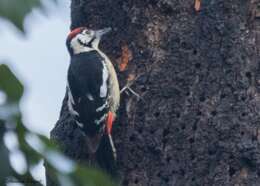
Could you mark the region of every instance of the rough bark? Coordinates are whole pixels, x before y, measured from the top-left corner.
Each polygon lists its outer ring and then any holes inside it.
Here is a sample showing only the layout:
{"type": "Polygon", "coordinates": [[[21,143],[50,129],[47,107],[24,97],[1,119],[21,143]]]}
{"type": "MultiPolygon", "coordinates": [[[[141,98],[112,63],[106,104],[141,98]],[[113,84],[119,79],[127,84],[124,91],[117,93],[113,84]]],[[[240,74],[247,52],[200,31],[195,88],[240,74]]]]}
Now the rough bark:
{"type": "MultiPolygon", "coordinates": [[[[128,74],[135,74],[137,78],[132,87],[141,95],[144,101],[136,99],[133,95],[123,95],[118,119],[113,130],[113,134],[118,152],[118,170],[123,185],[157,186],[161,185],[188,186],[201,186],[206,185],[221,186],[240,185],[254,186],[260,185],[260,151],[259,147],[260,139],[260,68],[259,63],[260,25],[258,8],[259,0],[202,0],[201,12],[194,12],[194,0],[100,0],[96,1],[86,0],[72,0],[71,11],[72,27],[85,26],[92,28],[101,28],[109,26],[113,28],[113,32],[105,37],[102,48],[114,62],[120,58],[122,45],[127,45],[132,52],[133,59],[125,72],[118,72],[121,86],[125,85],[128,74]]],[[[59,142],[63,147],[66,154],[77,160],[85,162],[87,158],[79,130],[68,115],[65,102],[60,119],[51,134],[51,138],[59,142]]],[[[111,166],[100,166],[110,172],[111,166]]]]}

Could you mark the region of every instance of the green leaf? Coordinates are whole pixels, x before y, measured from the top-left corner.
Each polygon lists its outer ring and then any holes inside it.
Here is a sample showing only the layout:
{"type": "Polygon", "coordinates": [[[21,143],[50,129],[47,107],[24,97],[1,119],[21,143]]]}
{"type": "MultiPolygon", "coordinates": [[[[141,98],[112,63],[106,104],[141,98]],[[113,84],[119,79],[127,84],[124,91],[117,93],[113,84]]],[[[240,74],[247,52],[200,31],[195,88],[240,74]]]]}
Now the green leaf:
{"type": "Polygon", "coordinates": [[[75,172],[72,176],[77,183],[78,181],[77,185],[81,185],[98,186],[105,186],[103,185],[110,186],[115,186],[115,183],[106,175],[102,172],[96,169],[79,166],[75,172]]]}
{"type": "Polygon", "coordinates": [[[23,86],[19,80],[15,76],[10,69],[6,65],[2,64],[0,67],[0,91],[6,94],[7,98],[7,103],[2,106],[2,109],[6,110],[7,114],[12,119],[7,122],[0,117],[0,158],[4,161],[5,165],[0,168],[0,186],[5,180],[5,176],[11,176],[19,181],[23,182],[28,181],[34,184],[41,184],[34,180],[34,179],[28,169],[24,175],[20,175],[13,170],[10,166],[8,159],[8,150],[7,152],[2,139],[5,128],[4,127],[4,122],[8,123],[12,122],[16,124],[14,131],[17,135],[20,149],[23,153],[25,155],[27,166],[30,167],[36,164],[43,158],[46,166],[49,171],[48,175],[52,180],[64,185],[63,183],[70,182],[74,185],[83,186],[87,185],[90,186],[113,186],[115,185],[107,175],[102,172],[98,170],[86,167],[82,165],[78,165],[72,160],[66,157],[58,151],[57,145],[44,136],[38,134],[34,134],[29,131],[24,125],[22,121],[22,116],[18,107],[20,99],[23,94],[23,86]],[[43,149],[38,150],[31,146],[27,138],[29,134],[34,135],[38,138],[43,145],[43,149]],[[10,105],[13,105],[17,107],[17,112],[11,112],[10,105]],[[66,164],[68,165],[62,168],[56,164],[66,164]]]}
{"type": "Polygon", "coordinates": [[[11,103],[18,102],[20,100],[23,94],[24,88],[22,84],[21,83],[12,72],[7,65],[3,64],[1,64],[0,67],[0,90],[4,92],[6,94],[7,98],[7,102],[13,102],[11,103]]]}
{"type": "Polygon", "coordinates": [[[24,29],[23,25],[25,16],[35,7],[37,7],[41,6],[40,0],[0,0],[0,16],[1,16],[8,19],[9,20],[18,28],[22,31],[24,31],[24,29]]]}
{"type": "Polygon", "coordinates": [[[11,170],[11,166],[9,164],[8,151],[4,144],[3,137],[5,130],[4,122],[0,120],[0,157],[1,161],[0,176],[0,185],[4,185],[5,181],[6,181],[6,177],[10,175],[11,170]]]}
{"type": "MultiPolygon", "coordinates": [[[[31,12],[33,9],[34,8],[39,8],[43,10],[44,10],[44,8],[41,2],[41,0],[0,0],[0,17],[6,18],[8,20],[14,24],[20,31],[24,32],[24,20],[27,14],[31,12]]],[[[57,2],[57,0],[52,0],[53,2],[57,2]]]]}

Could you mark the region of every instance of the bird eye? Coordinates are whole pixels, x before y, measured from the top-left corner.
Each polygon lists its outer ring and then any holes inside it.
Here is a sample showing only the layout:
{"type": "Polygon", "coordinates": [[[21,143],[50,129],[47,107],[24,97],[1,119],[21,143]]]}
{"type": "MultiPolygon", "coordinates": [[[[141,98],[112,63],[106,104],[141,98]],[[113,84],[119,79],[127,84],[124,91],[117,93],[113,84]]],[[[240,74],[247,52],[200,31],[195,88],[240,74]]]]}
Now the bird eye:
{"type": "Polygon", "coordinates": [[[89,36],[90,32],[89,30],[85,30],[84,29],[83,34],[88,34],[89,36]]]}

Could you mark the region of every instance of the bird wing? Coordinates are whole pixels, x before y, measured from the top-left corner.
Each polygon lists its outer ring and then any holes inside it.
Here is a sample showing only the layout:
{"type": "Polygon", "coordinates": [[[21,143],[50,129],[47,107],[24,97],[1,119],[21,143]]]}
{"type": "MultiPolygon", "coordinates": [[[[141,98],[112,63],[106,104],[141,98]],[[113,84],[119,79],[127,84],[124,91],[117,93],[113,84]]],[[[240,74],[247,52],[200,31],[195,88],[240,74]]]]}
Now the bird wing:
{"type": "Polygon", "coordinates": [[[72,108],[75,112],[74,115],[77,121],[82,127],[83,130],[87,136],[91,136],[93,137],[100,133],[100,129],[104,129],[104,122],[106,118],[108,111],[108,73],[105,65],[102,58],[96,53],[84,53],[75,56],[72,58],[68,73],[68,88],[71,94],[71,98],[72,108]]]}

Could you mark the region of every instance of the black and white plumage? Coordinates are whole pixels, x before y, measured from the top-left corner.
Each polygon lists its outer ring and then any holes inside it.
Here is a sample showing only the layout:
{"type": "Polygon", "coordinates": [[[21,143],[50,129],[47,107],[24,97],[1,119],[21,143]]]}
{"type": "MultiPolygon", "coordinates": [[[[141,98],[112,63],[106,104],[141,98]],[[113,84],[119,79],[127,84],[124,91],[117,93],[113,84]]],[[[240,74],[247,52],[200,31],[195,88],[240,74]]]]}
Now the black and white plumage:
{"type": "Polygon", "coordinates": [[[102,137],[106,132],[109,137],[113,153],[116,159],[116,153],[111,134],[111,129],[108,128],[110,124],[112,128],[112,123],[108,123],[109,116],[112,116],[112,121],[114,120],[115,114],[119,106],[120,96],[120,92],[116,72],[110,60],[104,53],[99,50],[98,45],[102,35],[106,33],[110,30],[109,28],[95,31],[94,30],[90,30],[84,27],[80,27],[72,31],[69,35],[67,41],[67,46],[72,59],[68,71],[68,82],[67,86],[68,96],[68,107],[71,114],[74,118],[77,124],[82,130],[86,136],[86,141],[88,145],[90,152],[94,154],[97,150],[102,137]]]}

